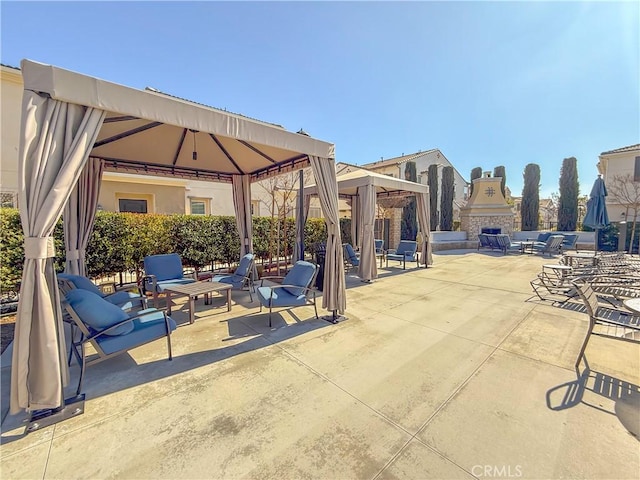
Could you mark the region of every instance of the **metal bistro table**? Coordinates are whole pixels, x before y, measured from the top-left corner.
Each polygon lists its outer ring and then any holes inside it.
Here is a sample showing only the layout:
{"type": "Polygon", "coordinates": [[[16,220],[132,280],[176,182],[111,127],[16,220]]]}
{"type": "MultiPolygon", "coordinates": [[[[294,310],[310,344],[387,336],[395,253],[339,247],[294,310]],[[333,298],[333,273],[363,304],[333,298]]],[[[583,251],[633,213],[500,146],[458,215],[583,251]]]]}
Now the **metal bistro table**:
{"type": "Polygon", "coordinates": [[[167,314],[171,316],[172,295],[177,296],[189,296],[189,323],[193,324],[195,319],[194,315],[195,311],[195,300],[197,296],[204,295],[206,304],[210,304],[209,295],[214,292],[222,294],[226,290],[226,295],[227,311],[231,311],[231,285],[223,283],[211,281],[201,281],[182,285],[178,284],[165,288],[167,314]]]}

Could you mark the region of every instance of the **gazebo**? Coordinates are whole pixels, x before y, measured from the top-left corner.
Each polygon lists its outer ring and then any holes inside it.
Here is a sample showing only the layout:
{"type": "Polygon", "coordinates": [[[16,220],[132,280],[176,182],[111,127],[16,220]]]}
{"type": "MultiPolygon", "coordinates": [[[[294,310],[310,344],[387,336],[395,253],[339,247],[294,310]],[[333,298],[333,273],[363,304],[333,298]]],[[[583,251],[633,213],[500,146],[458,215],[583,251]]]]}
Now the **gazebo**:
{"type": "Polygon", "coordinates": [[[11,412],[52,410],[51,424],[70,415],[65,407],[64,388],[69,378],[59,296],[53,262],[54,253],[53,228],[63,214],[65,231],[66,272],[84,275],[85,271],[84,257],[93,224],[102,172],[109,171],[199,179],[232,184],[238,231],[241,239],[241,255],[252,250],[252,225],[250,211],[250,183],[279,174],[311,166],[317,185],[328,234],[322,307],[343,314],[346,307],[344,277],[338,215],[338,199],[333,145],[304,135],[290,132],[278,126],[155,92],[130,88],[49,65],[23,60],[21,66],[24,83],[19,154],[19,206],[25,238],[25,259],[15,331],[11,383],[11,412]]]}
{"type": "MultiPolygon", "coordinates": [[[[415,196],[416,200],[419,228],[423,235],[424,240],[420,254],[420,261],[426,267],[433,263],[431,247],[429,218],[430,214],[428,186],[362,169],[358,169],[337,177],[339,197],[350,198],[352,211],[352,230],[357,233],[355,241],[361,252],[358,274],[362,280],[368,281],[377,278],[377,268],[375,258],[374,228],[377,200],[379,198],[403,196],[415,196]]],[[[307,186],[303,192],[305,203],[308,209],[310,196],[319,194],[320,190],[320,184],[307,186]]]]}

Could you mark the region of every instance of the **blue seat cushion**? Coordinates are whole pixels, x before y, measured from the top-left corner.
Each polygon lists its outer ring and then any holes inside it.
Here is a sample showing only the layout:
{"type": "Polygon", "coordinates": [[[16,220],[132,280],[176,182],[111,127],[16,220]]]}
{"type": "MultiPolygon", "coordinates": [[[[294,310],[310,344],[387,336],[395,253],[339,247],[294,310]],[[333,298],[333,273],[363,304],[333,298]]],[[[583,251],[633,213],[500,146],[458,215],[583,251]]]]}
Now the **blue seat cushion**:
{"type": "Polygon", "coordinates": [[[262,305],[267,306],[280,307],[305,305],[307,301],[305,294],[295,295],[290,293],[289,289],[281,288],[274,288],[263,286],[257,288],[257,295],[259,300],[262,305]]]}
{"type": "Polygon", "coordinates": [[[96,285],[87,278],[82,276],[64,273],[60,273],[56,275],[61,279],[69,280],[74,285],[76,289],[80,289],[84,290],[89,291],[101,297],[105,296],[96,285]]]}
{"type": "Polygon", "coordinates": [[[140,304],[142,297],[138,294],[133,292],[125,291],[119,291],[102,297],[109,302],[120,307],[122,309],[128,309],[132,308],[136,304],[140,304]]]}
{"type": "Polygon", "coordinates": [[[157,282],[157,292],[162,294],[166,288],[170,288],[171,285],[182,285],[191,283],[195,282],[195,279],[185,278],[180,279],[176,279],[161,281],[157,282]]]}
{"type": "MultiPolygon", "coordinates": [[[[86,324],[92,332],[97,332],[130,318],[121,308],[105,300],[101,297],[87,290],[79,289],[75,289],[66,294],[66,299],[78,316],[82,322],[86,324]]],[[[116,336],[128,334],[134,329],[133,323],[126,323],[104,334],[107,335],[116,336]]]]}
{"type": "MultiPolygon", "coordinates": [[[[106,354],[110,354],[124,350],[127,350],[167,335],[163,313],[155,309],[149,309],[138,312],[139,315],[149,311],[149,314],[132,321],[132,329],[127,335],[113,336],[100,336],[95,339],[106,354]]],[[[168,319],[170,332],[176,330],[176,323],[170,316],[168,319]]]]}
{"type": "Polygon", "coordinates": [[[144,258],[144,268],[145,274],[151,275],[155,275],[158,282],[173,279],[183,279],[183,269],[181,259],[178,254],[162,254],[160,255],[153,255],[144,258]]]}
{"type": "Polygon", "coordinates": [[[212,277],[211,281],[223,283],[230,284],[234,287],[241,287],[245,277],[234,274],[226,274],[224,275],[220,274],[212,277]]]}
{"type": "Polygon", "coordinates": [[[293,296],[295,297],[305,294],[305,289],[310,285],[316,270],[316,265],[312,263],[304,261],[297,261],[292,268],[283,279],[282,285],[293,285],[303,287],[303,288],[288,287],[283,289],[293,296]]]}

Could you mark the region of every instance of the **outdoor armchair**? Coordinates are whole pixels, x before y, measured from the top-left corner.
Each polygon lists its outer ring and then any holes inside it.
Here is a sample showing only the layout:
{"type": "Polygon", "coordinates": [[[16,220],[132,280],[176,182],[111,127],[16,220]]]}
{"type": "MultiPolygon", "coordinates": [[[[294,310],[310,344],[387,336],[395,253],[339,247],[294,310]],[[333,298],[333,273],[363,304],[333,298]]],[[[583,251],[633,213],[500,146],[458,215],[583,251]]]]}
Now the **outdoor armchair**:
{"type": "Polygon", "coordinates": [[[376,255],[383,254],[384,252],[384,240],[380,239],[374,239],[375,253],[376,255]]]}
{"type": "Polygon", "coordinates": [[[263,306],[269,308],[269,326],[272,327],[272,309],[282,307],[294,307],[313,304],[316,318],[318,318],[316,302],[315,291],[311,287],[318,271],[318,266],[312,263],[305,261],[297,261],[289,272],[283,277],[262,277],[261,286],[257,288],[257,296],[260,303],[260,312],[263,306]],[[282,279],[282,284],[271,286],[264,286],[264,280],[273,280],[275,279],[282,279]]]}
{"type": "Polygon", "coordinates": [[[163,337],[167,337],[168,359],[172,359],[170,333],[176,329],[176,323],[162,311],[151,309],[142,310],[131,315],[92,292],[81,289],[73,289],[66,294],[62,302],[65,309],[68,314],[66,318],[72,321],[72,339],[71,352],[76,358],[81,367],[77,393],[79,395],[86,366],[94,364],[128,351],[139,346],[163,337]],[[96,354],[88,362],[85,358],[85,348],[86,344],[91,344],[96,354]]]}
{"type": "Polygon", "coordinates": [[[105,293],[89,279],[83,276],[63,273],[57,273],[59,289],[63,295],[74,289],[80,289],[89,291],[99,296],[105,300],[119,307],[124,310],[129,310],[135,307],[143,309],[147,308],[147,299],[142,293],[140,288],[136,287],[137,292],[122,290],[109,294],[105,293]]]}
{"type": "Polygon", "coordinates": [[[188,278],[184,277],[182,262],[180,256],[175,254],[164,254],[148,256],[144,258],[144,268],[143,285],[145,290],[153,293],[154,305],[158,309],[158,295],[163,292],[170,285],[186,284],[195,282],[196,278],[188,278]]]}
{"type": "Polygon", "coordinates": [[[578,234],[563,234],[564,238],[561,247],[561,251],[563,252],[567,251],[571,249],[575,249],[577,253],[577,246],[578,234]]]}
{"type": "Polygon", "coordinates": [[[403,263],[403,269],[406,269],[406,261],[416,261],[417,266],[419,266],[417,254],[417,241],[401,240],[399,243],[397,248],[388,250],[386,257],[386,265],[388,268],[389,260],[393,260],[398,261],[403,263]]]}
{"type": "Polygon", "coordinates": [[[347,267],[356,267],[360,265],[360,260],[352,245],[348,243],[343,244],[344,252],[344,262],[347,267]]]}
{"type": "Polygon", "coordinates": [[[214,275],[211,279],[211,281],[224,283],[232,285],[232,288],[237,289],[242,289],[247,285],[249,292],[251,301],[253,301],[252,296],[252,290],[254,290],[253,277],[253,270],[255,258],[252,253],[248,253],[241,258],[238,266],[233,273],[225,274],[220,274],[214,275]]]}

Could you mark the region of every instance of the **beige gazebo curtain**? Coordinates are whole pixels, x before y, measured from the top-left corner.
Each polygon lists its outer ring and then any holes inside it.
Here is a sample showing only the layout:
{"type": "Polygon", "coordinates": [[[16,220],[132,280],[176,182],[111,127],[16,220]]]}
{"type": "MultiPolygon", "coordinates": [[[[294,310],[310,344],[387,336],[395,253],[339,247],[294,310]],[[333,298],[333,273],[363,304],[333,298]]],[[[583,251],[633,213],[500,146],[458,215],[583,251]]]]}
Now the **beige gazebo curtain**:
{"type": "Polygon", "coordinates": [[[64,239],[66,255],[65,273],[87,276],[85,255],[87,246],[89,242],[94,223],[104,165],[104,161],[100,159],[90,158],[87,162],[77,183],[64,209],[63,218],[64,239]]]}
{"type": "Polygon", "coordinates": [[[361,248],[361,243],[360,220],[360,215],[361,205],[359,195],[351,196],[351,232],[352,244],[354,247],[361,248]]]}
{"type": "Polygon", "coordinates": [[[69,378],[60,304],[53,259],[55,254],[52,234],[56,223],[85,165],[105,116],[105,111],[59,101],[25,89],[23,96],[19,158],[19,178],[20,214],[25,237],[25,258],[15,330],[12,362],[10,407],[13,414],[23,409],[30,411],[57,408],[64,404],[63,390],[69,378]]]}
{"type": "Polygon", "coordinates": [[[236,222],[241,244],[240,253],[241,257],[248,253],[253,253],[252,225],[251,206],[251,184],[249,175],[233,175],[232,179],[233,191],[233,198],[236,216],[236,222]]]}
{"type": "Polygon", "coordinates": [[[322,307],[342,315],[346,308],[346,286],[343,255],[339,223],[338,196],[335,165],[335,161],[331,159],[309,156],[314,176],[316,180],[317,191],[327,228],[327,238],[322,303],[322,307]]]}
{"type": "Polygon", "coordinates": [[[426,266],[433,264],[431,239],[430,232],[430,213],[429,198],[427,194],[419,193],[416,196],[417,211],[419,226],[424,239],[420,254],[420,262],[426,266]]]}
{"type": "Polygon", "coordinates": [[[311,196],[309,195],[304,195],[299,191],[297,202],[303,201],[304,202],[302,206],[303,214],[301,218],[300,211],[300,205],[296,210],[296,247],[293,256],[293,261],[302,260],[299,253],[304,240],[304,228],[309,215],[311,196]]]}
{"type": "Polygon", "coordinates": [[[377,198],[375,186],[371,183],[362,187],[358,187],[359,207],[360,214],[357,220],[360,232],[360,252],[359,277],[364,281],[368,281],[377,278],[377,264],[375,254],[374,227],[377,198]]]}

